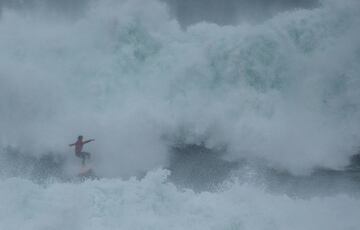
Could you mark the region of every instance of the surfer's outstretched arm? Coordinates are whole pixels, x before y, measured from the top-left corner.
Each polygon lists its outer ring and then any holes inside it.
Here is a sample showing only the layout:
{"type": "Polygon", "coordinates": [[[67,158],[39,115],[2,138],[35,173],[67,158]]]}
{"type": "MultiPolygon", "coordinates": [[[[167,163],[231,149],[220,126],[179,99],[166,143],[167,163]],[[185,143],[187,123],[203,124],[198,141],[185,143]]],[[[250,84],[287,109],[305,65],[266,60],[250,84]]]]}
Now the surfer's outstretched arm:
{"type": "Polygon", "coordinates": [[[96,139],[90,139],[88,140],[83,142],[83,144],[84,144],[94,141],[96,139]]]}
{"type": "Polygon", "coordinates": [[[75,143],[71,144],[69,144],[70,148],[72,146],[75,146],[75,143]]]}

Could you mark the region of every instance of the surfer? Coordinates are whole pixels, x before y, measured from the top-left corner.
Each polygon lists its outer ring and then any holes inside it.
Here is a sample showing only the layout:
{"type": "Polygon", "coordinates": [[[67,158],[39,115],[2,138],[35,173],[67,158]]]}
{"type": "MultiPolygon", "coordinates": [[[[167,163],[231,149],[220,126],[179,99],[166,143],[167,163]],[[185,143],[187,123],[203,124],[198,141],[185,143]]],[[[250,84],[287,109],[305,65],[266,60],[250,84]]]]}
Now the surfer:
{"type": "Polygon", "coordinates": [[[83,141],[83,136],[80,135],[75,143],[68,145],[71,146],[75,146],[75,155],[80,158],[82,159],[82,165],[85,165],[85,161],[86,159],[90,159],[91,155],[90,153],[82,151],[84,144],[94,141],[94,139],[90,139],[85,141],[83,141]]]}

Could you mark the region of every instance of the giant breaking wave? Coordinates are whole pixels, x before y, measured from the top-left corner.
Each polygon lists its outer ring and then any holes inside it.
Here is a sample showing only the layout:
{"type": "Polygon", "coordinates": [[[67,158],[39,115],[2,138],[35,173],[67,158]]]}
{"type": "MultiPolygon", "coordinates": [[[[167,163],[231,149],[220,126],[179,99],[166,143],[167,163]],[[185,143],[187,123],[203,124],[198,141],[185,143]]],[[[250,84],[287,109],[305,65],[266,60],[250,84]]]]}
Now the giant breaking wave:
{"type": "MultiPolygon", "coordinates": [[[[354,229],[360,224],[354,213],[359,213],[359,198],[345,195],[318,196],[306,200],[270,192],[258,185],[232,178],[211,192],[195,192],[178,188],[166,179],[170,171],[153,169],[171,167],[173,148],[186,150],[188,146],[201,146],[228,162],[256,161],[276,170],[283,170],[295,175],[305,175],[317,168],[342,169],[348,164],[350,156],[357,153],[360,140],[360,39],[360,3],[354,0],[342,1],[324,0],[319,8],[284,12],[260,24],[242,24],[235,26],[222,26],[205,22],[196,24],[183,29],[169,13],[165,4],[157,1],[133,0],[109,1],[93,1],[81,16],[69,19],[59,17],[41,9],[23,10],[4,9],[0,21],[0,143],[1,149],[0,214],[0,227],[6,229],[210,229],[354,229]],[[97,175],[108,178],[84,183],[60,182],[35,183],[27,178],[27,164],[55,153],[61,161],[68,159],[60,169],[71,174],[77,171],[76,160],[68,145],[79,133],[96,139],[96,144],[87,147],[93,154],[97,175]],[[147,174],[142,180],[137,179],[121,180],[140,173],[147,174]],[[12,153],[20,154],[20,158],[8,157],[12,153]]],[[[41,168],[32,176],[44,173],[41,168]]]]}

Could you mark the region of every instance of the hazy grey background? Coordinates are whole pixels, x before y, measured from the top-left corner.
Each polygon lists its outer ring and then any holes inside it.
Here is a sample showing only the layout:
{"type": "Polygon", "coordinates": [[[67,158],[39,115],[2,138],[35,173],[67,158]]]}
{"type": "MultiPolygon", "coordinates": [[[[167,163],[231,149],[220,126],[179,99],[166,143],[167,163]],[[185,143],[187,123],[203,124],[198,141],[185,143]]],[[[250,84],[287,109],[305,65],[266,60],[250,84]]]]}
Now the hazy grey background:
{"type": "MultiPolygon", "coordinates": [[[[286,10],[300,8],[310,8],[315,7],[319,4],[319,0],[161,0],[167,3],[171,12],[180,22],[184,26],[185,26],[202,21],[208,21],[220,24],[234,24],[245,21],[252,22],[258,22],[270,17],[279,12],[286,10]]],[[[57,13],[64,13],[69,16],[75,16],[82,12],[90,1],[97,1],[95,0],[12,0],[0,0],[0,7],[3,8],[5,7],[21,9],[28,9],[37,6],[46,7],[50,12],[57,13]]]]}

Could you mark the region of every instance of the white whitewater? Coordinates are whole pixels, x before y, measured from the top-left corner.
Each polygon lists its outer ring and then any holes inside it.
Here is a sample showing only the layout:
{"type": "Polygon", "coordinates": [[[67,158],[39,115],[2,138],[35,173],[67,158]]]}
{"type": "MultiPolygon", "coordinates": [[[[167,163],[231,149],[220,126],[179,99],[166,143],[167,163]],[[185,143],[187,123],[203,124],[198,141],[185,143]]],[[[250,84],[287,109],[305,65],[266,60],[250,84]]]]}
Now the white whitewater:
{"type": "Polygon", "coordinates": [[[342,195],[331,197],[316,197],[308,200],[298,199],[292,199],[286,196],[270,194],[261,189],[246,185],[233,184],[216,193],[204,192],[197,194],[189,190],[179,190],[173,185],[166,182],[168,171],[158,170],[148,174],[144,179],[140,181],[133,179],[126,181],[115,179],[109,179],[97,181],[89,181],[79,184],[51,184],[45,187],[37,185],[25,180],[14,178],[1,181],[0,188],[0,228],[10,230],[24,229],[29,230],[49,229],[54,230],[66,229],[83,230],[142,229],[223,229],[280,230],[296,229],[320,230],[357,229],[360,223],[358,216],[360,209],[360,200],[342,195]]]}

